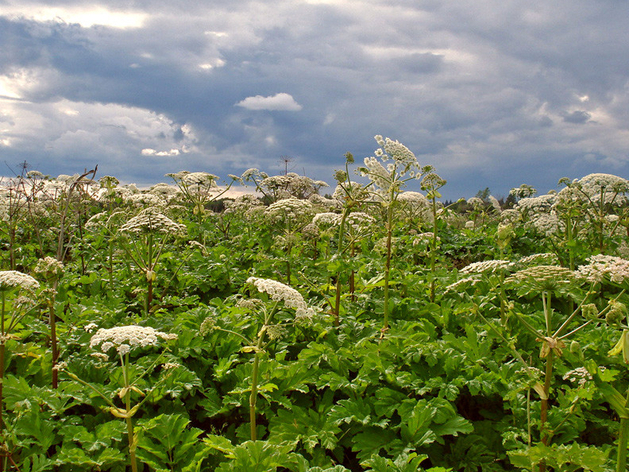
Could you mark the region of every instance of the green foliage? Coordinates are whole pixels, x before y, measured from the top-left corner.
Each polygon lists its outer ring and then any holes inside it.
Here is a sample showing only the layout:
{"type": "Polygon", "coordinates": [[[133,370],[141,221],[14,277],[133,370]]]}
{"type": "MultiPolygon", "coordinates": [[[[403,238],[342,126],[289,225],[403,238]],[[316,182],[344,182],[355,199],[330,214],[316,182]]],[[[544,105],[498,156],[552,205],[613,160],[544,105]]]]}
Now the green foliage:
{"type": "MultiPolygon", "coordinates": [[[[392,168],[373,158],[363,170],[370,180],[361,185],[350,178],[352,158],[336,176],[339,187],[330,200],[312,194],[323,184],[295,175],[270,177],[256,170],[245,180],[266,191],[268,204],[293,196],[292,205],[305,211],[272,220],[264,202],[254,198],[219,201],[214,176],[202,174],[206,187],[182,180],[190,173],[178,173],[175,180],[187,195],[124,189],[108,178],[98,199],[92,197],[85,181],[43,198],[13,196],[0,232],[3,270],[16,269],[32,275],[38,259],[63,251],[64,273],[56,285],[40,277],[41,288],[25,312],[15,311],[25,300],[5,299],[3,351],[1,444],[5,470],[44,471],[126,471],[134,456],[138,470],[324,472],[363,471],[499,472],[512,470],[607,471],[622,463],[618,454],[627,438],[627,333],[628,263],[617,250],[627,245],[627,188],[618,185],[611,195],[585,193],[592,182],[568,183],[562,197],[550,194],[527,204],[533,190],[525,188],[511,198],[515,213],[505,213],[487,203],[441,205],[439,190],[445,183],[430,166],[419,167],[399,142],[377,140],[394,161],[392,168]],[[149,341],[140,355],[120,356],[116,349],[89,345],[97,330],[131,325],[150,328],[178,337],[156,348],[149,341]],[[119,228],[154,204],[159,197],[159,212],[182,232],[123,236],[119,228]],[[304,319],[272,289],[260,291],[245,282],[251,277],[281,282],[295,289],[313,313],[304,319]],[[60,367],[58,388],[52,388],[52,319],[56,320],[60,367]],[[583,278],[573,269],[595,266],[590,259],[595,253],[609,270],[598,278],[583,278]],[[560,221],[548,235],[535,224],[541,215],[560,221]],[[316,213],[333,213],[330,226],[309,224],[316,213]],[[403,195],[419,176],[424,195],[403,195]],[[295,203],[294,197],[309,195],[309,203],[295,203]],[[365,213],[366,227],[351,221],[365,213]]],[[[488,188],[477,196],[490,201],[488,188]]]]}

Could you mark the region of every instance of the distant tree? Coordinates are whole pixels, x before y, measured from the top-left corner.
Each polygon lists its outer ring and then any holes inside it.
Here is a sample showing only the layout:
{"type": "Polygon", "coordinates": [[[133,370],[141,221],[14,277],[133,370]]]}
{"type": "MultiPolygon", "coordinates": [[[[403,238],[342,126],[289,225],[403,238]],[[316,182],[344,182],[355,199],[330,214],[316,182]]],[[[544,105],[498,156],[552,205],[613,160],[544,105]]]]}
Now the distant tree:
{"type": "Polygon", "coordinates": [[[479,190],[475,196],[478,198],[482,199],[483,201],[487,203],[488,201],[488,199],[491,194],[491,192],[489,188],[487,187],[483,190],[479,190]]]}

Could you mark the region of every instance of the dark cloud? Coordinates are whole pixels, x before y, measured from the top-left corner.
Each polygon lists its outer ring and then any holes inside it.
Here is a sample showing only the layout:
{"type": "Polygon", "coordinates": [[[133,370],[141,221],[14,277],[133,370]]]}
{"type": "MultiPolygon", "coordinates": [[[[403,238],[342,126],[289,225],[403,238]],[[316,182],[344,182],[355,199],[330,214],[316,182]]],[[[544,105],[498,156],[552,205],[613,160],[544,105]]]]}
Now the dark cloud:
{"type": "Polygon", "coordinates": [[[565,113],[563,116],[563,120],[568,123],[579,124],[583,124],[589,121],[592,115],[586,111],[582,110],[576,110],[570,113],[565,113]]]}
{"type": "Polygon", "coordinates": [[[448,180],[444,197],[471,196],[485,186],[504,194],[524,182],[546,192],[561,176],[576,178],[594,171],[629,175],[627,162],[629,106],[627,90],[629,31],[625,26],[629,6],[622,2],[576,0],[567,4],[484,0],[455,2],[366,0],[362,2],[250,0],[245,2],[140,0],[103,2],[10,0],[0,4],[0,144],[5,159],[16,162],[25,158],[49,173],[72,173],[97,161],[104,172],[128,181],[163,181],[163,173],[181,170],[207,170],[224,176],[254,166],[280,173],[279,156],[291,156],[296,170],[330,182],[333,169],[342,166],[344,152],[353,152],[358,160],[373,153],[375,133],[400,140],[448,180]]]}

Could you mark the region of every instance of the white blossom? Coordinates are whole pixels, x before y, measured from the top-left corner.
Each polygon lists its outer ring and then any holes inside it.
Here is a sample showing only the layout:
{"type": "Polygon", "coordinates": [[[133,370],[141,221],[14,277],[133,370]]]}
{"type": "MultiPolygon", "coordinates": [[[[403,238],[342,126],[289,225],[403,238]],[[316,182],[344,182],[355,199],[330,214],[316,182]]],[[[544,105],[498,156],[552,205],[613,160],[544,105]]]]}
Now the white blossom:
{"type": "Polygon", "coordinates": [[[166,340],[176,339],[178,335],[165,333],[157,330],[151,327],[145,327],[134,325],[125,326],[106,329],[100,328],[91,338],[90,343],[90,347],[100,346],[101,352],[106,353],[111,349],[115,347],[120,354],[126,354],[138,348],[158,345],[159,339],[166,340]]]}
{"type": "Polygon", "coordinates": [[[6,271],[0,271],[0,291],[5,291],[10,289],[19,288],[31,291],[36,290],[39,286],[39,282],[31,276],[15,270],[10,270],[6,271]]]}
{"type": "Polygon", "coordinates": [[[285,306],[289,308],[295,309],[298,318],[311,318],[314,314],[314,310],[308,306],[303,297],[298,291],[280,282],[270,279],[266,279],[255,277],[249,277],[246,284],[251,284],[255,286],[259,292],[266,293],[275,301],[283,301],[285,306]]]}

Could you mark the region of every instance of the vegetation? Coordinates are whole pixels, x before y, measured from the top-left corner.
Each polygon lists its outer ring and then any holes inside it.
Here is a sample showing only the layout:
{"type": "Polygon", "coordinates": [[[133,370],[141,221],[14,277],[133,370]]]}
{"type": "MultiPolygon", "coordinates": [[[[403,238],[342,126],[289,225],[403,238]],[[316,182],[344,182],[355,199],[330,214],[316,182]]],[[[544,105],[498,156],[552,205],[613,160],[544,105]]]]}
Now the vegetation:
{"type": "Polygon", "coordinates": [[[229,180],[255,186],[252,193],[228,199],[218,177],[205,172],[167,174],[175,182],[141,190],[108,176],[96,179],[96,169],[79,175],[51,178],[34,171],[4,182],[1,195],[2,237],[0,284],[0,470],[39,471],[404,471],[625,471],[629,429],[629,203],[629,181],[613,175],[593,174],[574,180],[562,179],[560,191],[538,196],[528,184],[513,190],[506,201],[498,201],[486,188],[468,201],[442,203],[440,189],[448,183],[399,142],[377,136],[378,150],[358,166],[349,152],[328,198],[319,193],[328,184],[291,173],[272,177],[254,168],[229,180]],[[422,192],[406,189],[414,179],[422,192]],[[353,174],[362,174],[366,183],[358,183],[353,174]]]}

